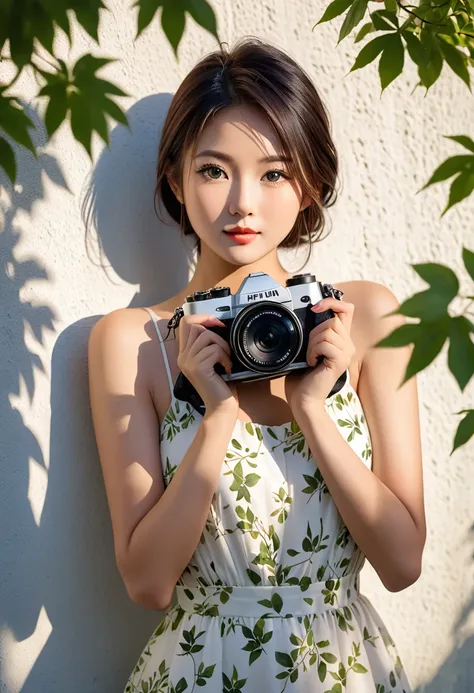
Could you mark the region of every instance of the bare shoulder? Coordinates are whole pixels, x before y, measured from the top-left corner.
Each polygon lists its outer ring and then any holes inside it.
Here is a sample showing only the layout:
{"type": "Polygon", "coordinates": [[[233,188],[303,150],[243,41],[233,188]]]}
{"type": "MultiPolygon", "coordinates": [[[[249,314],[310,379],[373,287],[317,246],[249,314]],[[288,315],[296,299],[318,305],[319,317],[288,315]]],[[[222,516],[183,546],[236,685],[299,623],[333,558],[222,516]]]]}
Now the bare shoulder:
{"type": "Polygon", "coordinates": [[[115,362],[123,365],[128,368],[132,368],[136,375],[145,382],[150,378],[155,348],[153,343],[156,339],[155,329],[148,312],[143,308],[120,308],[104,315],[95,324],[91,331],[89,339],[89,353],[100,350],[104,358],[113,358],[115,362]]]}
{"type": "Polygon", "coordinates": [[[391,289],[381,283],[365,280],[356,280],[345,282],[340,282],[335,285],[344,292],[342,300],[354,304],[354,314],[351,332],[351,336],[356,347],[357,358],[360,368],[369,349],[399,326],[405,323],[405,318],[399,314],[391,315],[400,305],[399,301],[391,289]]]}

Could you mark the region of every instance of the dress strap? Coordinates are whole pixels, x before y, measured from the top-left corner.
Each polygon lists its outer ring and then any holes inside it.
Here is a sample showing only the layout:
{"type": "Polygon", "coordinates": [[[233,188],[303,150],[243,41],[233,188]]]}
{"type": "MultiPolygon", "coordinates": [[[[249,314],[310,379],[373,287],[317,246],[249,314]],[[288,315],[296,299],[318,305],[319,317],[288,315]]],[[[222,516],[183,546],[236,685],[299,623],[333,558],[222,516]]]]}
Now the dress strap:
{"type": "Polygon", "coordinates": [[[158,317],[151,308],[145,307],[144,308],[149,314],[155,326],[162,352],[165,366],[170,388],[172,399],[174,396],[174,385],[173,380],[171,375],[171,371],[163,337],[161,333],[160,329],[158,325],[159,318],[158,317]]]}

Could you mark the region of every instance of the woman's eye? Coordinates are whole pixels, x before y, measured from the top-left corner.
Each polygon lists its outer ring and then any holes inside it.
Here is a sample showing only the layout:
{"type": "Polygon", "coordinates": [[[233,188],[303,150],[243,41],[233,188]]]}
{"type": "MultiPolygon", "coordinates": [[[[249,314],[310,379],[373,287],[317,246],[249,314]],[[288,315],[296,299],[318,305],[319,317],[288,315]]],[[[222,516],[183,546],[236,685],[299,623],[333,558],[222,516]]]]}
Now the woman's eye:
{"type": "Polygon", "coordinates": [[[270,179],[269,182],[274,183],[282,182],[280,177],[285,178],[286,178],[282,171],[274,170],[275,171],[270,171],[266,174],[264,175],[271,176],[275,176],[275,175],[279,177],[277,180],[273,179],[270,179]]]}
{"type": "MultiPolygon", "coordinates": [[[[197,173],[201,174],[209,180],[219,180],[221,177],[220,173],[225,175],[225,173],[220,167],[212,165],[206,165],[197,171],[197,173]]],[[[273,178],[267,178],[267,182],[276,184],[281,183],[283,178],[287,181],[288,177],[283,171],[277,170],[272,170],[263,175],[269,177],[273,176],[273,178]]]]}
{"type": "Polygon", "coordinates": [[[207,170],[208,176],[214,179],[218,179],[219,175],[219,174],[223,172],[222,169],[212,166],[214,167],[209,167],[207,170]]]}

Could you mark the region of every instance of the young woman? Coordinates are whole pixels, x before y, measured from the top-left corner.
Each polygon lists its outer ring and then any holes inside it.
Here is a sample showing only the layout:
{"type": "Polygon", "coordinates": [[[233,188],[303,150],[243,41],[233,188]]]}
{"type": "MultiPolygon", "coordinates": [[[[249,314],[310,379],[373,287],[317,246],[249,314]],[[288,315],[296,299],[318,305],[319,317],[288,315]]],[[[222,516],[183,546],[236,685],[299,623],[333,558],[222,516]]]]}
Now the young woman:
{"type": "Polygon", "coordinates": [[[203,58],[182,82],[170,105],[160,143],[156,192],[171,216],[198,239],[198,261],[193,278],[179,294],[152,308],[116,310],[102,318],[92,330],[89,346],[91,406],[113,527],[117,564],[129,594],[136,603],[166,613],[146,645],[126,685],[125,692],[195,691],[197,686],[211,692],[408,693],[409,684],[392,639],[370,602],[359,591],[359,574],[366,556],[390,592],[410,586],[420,575],[425,529],[417,390],[415,378],[400,387],[411,349],[375,348],[377,343],[405,320],[394,312],[399,305],[390,289],[372,281],[330,281],[344,292],[343,300],[327,297],[311,310],[332,309],[336,315],[311,330],[306,357],[311,369],[253,383],[227,382],[215,370],[217,362],[230,373],[230,345],[209,327],[222,323],[212,314],[185,315],[167,340],[167,323],[189,294],[218,286],[229,287],[233,295],[250,272],[264,272],[284,287],[289,275],[280,262],[277,250],[319,240],[324,226],[323,209],[334,203],[338,164],[326,111],[311,80],[288,55],[258,39],[247,39],[203,58]],[[205,414],[177,398],[172,389],[181,370],[203,399],[205,414]],[[344,370],[350,375],[337,395],[327,396],[344,370]]]}

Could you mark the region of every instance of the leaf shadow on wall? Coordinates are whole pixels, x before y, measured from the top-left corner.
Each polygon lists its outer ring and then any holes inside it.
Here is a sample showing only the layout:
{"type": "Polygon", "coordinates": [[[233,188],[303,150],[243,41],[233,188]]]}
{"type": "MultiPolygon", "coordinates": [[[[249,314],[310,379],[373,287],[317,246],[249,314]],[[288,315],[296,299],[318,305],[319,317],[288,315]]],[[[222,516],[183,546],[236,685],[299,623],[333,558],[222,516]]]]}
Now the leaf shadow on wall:
{"type": "MultiPolygon", "coordinates": [[[[413,693],[471,693],[474,685],[474,636],[469,628],[469,623],[473,616],[474,608],[474,589],[471,589],[470,598],[461,610],[453,628],[453,636],[454,646],[451,653],[441,665],[437,673],[430,681],[420,685],[415,689],[413,693]]],[[[472,583],[472,569],[474,561],[474,553],[471,553],[471,564],[469,572],[459,576],[460,582],[464,584],[472,583]]],[[[474,523],[469,530],[468,541],[469,546],[474,547],[474,523]]]]}
{"type": "MultiPolygon", "coordinates": [[[[40,444],[22,422],[19,412],[11,409],[5,392],[2,422],[8,432],[11,487],[7,489],[8,503],[2,504],[3,526],[9,527],[11,538],[2,571],[8,583],[2,585],[4,624],[18,642],[34,634],[43,607],[52,628],[21,689],[22,693],[84,693],[121,692],[139,655],[163,614],[139,607],[129,599],[115,563],[111,523],[90,414],[87,363],[87,345],[90,331],[100,314],[74,322],[59,335],[53,350],[51,365],[51,425],[47,489],[39,528],[35,523],[28,497],[29,488],[28,459],[35,458],[44,466],[40,444]]],[[[176,226],[163,228],[152,209],[155,169],[160,127],[172,97],[169,93],[143,98],[128,111],[131,130],[118,125],[111,134],[110,149],[102,150],[87,185],[88,213],[112,270],[124,281],[138,287],[128,307],[155,304],[181,289],[188,282],[189,260],[176,226]]],[[[15,329],[15,340],[7,338],[10,360],[23,350],[23,320],[33,311],[19,301],[19,285],[6,294],[7,329],[15,329]]],[[[24,175],[25,190],[30,194],[32,181],[41,178],[41,163],[30,157],[24,175]]],[[[10,368],[11,392],[16,392],[20,373],[31,371],[34,355],[27,353],[15,374],[10,368]]],[[[53,310],[43,307],[33,329],[38,335],[45,322],[51,330],[53,310]]],[[[28,268],[28,280],[38,274],[47,279],[47,270],[28,268]]],[[[80,278],[71,274],[71,285],[81,287],[80,278]]],[[[13,252],[4,245],[5,258],[13,252]]]]}
{"type": "Polygon", "coordinates": [[[32,141],[37,149],[37,159],[28,151],[12,142],[17,162],[17,179],[14,187],[1,170],[0,175],[2,226],[0,230],[0,259],[3,270],[0,275],[1,317],[0,344],[1,375],[0,400],[2,483],[2,501],[0,505],[0,523],[2,531],[0,607],[2,636],[1,661],[8,662],[6,649],[10,640],[22,641],[34,633],[43,601],[43,583],[37,579],[44,567],[44,547],[42,527],[37,524],[29,498],[31,467],[36,465],[46,476],[47,470],[40,442],[26,423],[15,401],[26,389],[29,404],[33,404],[37,372],[45,373],[46,368],[36,349],[43,347],[47,331],[55,333],[56,313],[51,306],[26,300],[30,282],[50,280],[48,270],[41,260],[33,256],[19,259],[21,242],[25,235],[20,221],[45,199],[45,176],[59,188],[69,189],[57,160],[43,150],[47,136],[37,113],[29,104],[21,104],[36,127],[31,132],[32,141]]]}

